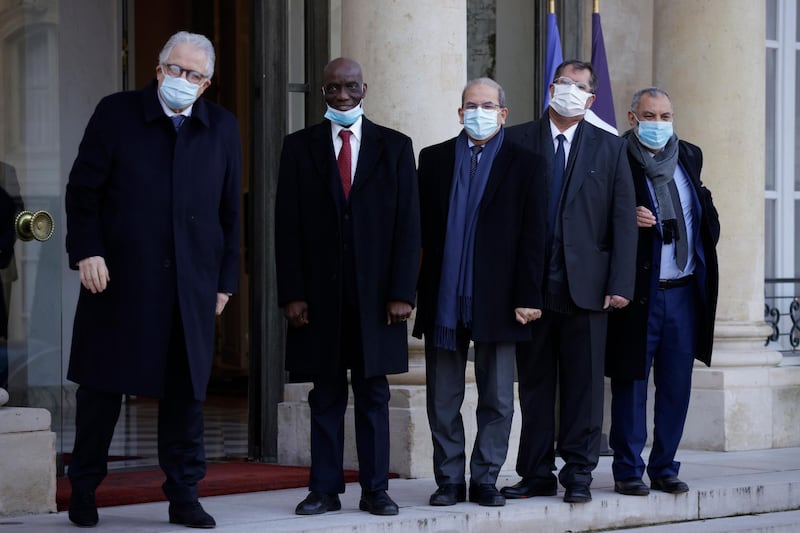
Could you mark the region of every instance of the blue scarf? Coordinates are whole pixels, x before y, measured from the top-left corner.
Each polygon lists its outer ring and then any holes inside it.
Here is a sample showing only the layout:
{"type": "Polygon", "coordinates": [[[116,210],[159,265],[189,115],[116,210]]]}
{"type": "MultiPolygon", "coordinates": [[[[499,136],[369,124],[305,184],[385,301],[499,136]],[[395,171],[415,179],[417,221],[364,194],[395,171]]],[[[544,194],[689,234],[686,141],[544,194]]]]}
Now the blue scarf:
{"type": "Polygon", "coordinates": [[[471,183],[469,178],[471,153],[466,135],[463,131],[456,139],[454,172],[450,195],[443,259],[434,329],[434,347],[456,351],[456,328],[459,323],[468,328],[472,326],[472,316],[475,237],[480,204],[487,183],[494,159],[503,141],[504,131],[502,126],[497,134],[484,145],[474,178],[471,183]]]}

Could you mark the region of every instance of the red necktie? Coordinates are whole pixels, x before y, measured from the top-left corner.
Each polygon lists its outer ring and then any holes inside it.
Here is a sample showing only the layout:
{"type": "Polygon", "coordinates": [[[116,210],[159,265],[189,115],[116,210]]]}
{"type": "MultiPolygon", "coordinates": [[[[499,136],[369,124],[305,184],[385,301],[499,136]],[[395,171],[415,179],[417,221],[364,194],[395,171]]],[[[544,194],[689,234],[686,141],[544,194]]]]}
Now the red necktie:
{"type": "Polygon", "coordinates": [[[352,174],[351,169],[351,154],[350,137],[352,133],[351,131],[342,129],[344,130],[340,130],[339,135],[342,139],[342,146],[338,155],[337,164],[344,193],[346,199],[348,199],[351,188],[351,178],[352,174]]]}

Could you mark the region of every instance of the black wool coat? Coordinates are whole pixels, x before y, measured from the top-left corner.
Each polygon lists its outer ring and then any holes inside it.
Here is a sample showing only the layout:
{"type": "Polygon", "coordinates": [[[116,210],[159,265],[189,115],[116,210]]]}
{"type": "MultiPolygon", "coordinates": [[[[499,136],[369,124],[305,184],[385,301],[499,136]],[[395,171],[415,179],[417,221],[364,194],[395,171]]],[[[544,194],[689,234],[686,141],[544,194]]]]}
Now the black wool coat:
{"type": "MultiPolygon", "coordinates": [[[[530,327],[516,322],[514,308],[521,307],[541,309],[546,225],[545,164],[541,157],[513,143],[506,137],[496,155],[480,205],[475,238],[472,339],[481,342],[513,342],[530,340],[530,327]]],[[[434,329],[447,226],[451,187],[454,175],[456,137],[425,149],[420,153],[419,173],[423,253],[418,289],[418,305],[414,333],[418,337],[432,335],[434,329]]]]}
{"type": "Polygon", "coordinates": [[[292,301],[305,301],[308,305],[309,324],[299,328],[288,328],[286,343],[286,370],[309,378],[335,372],[343,362],[340,350],[344,275],[355,275],[365,377],[407,372],[408,366],[407,324],[403,322],[387,325],[386,304],[390,301],[404,301],[413,305],[420,249],[418,192],[412,142],[407,136],[363,118],[361,144],[348,206],[344,207],[331,134],[331,124],[328,120],[286,136],[283,144],[277,193],[275,226],[278,303],[281,307],[292,301]],[[354,273],[344,273],[342,224],[346,215],[352,228],[354,273]]]}
{"type": "Polygon", "coordinates": [[[76,270],[78,261],[91,256],[104,256],[111,280],[106,291],[95,294],[81,287],[74,323],[68,379],[106,391],[160,398],[169,384],[164,379],[172,330],[182,326],[195,399],[204,400],[213,361],[216,294],[236,292],[239,260],[241,147],[239,129],[234,115],[202,97],[195,102],[191,115],[177,133],[160,105],[155,81],[142,90],[113,94],[101,100],[88,124],[66,188],[67,246],[70,267],[76,270]]]}

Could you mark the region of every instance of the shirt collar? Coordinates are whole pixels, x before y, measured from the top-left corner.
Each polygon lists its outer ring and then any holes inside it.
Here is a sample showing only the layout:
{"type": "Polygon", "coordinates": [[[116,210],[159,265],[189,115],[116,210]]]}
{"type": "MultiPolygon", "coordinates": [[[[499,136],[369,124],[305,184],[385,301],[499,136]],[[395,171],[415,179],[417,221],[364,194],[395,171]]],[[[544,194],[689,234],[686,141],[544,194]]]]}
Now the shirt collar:
{"type": "Polygon", "coordinates": [[[360,143],[362,134],[363,117],[359,117],[353,124],[347,127],[344,127],[331,121],[331,127],[332,137],[336,139],[339,135],[339,132],[344,129],[351,131],[356,140],[360,143]]]}
{"type": "Polygon", "coordinates": [[[555,142],[556,137],[560,134],[563,134],[567,143],[567,144],[571,144],[575,134],[580,121],[575,123],[563,132],[558,129],[555,125],[551,119],[549,122],[551,134],[551,139],[555,142]]]}

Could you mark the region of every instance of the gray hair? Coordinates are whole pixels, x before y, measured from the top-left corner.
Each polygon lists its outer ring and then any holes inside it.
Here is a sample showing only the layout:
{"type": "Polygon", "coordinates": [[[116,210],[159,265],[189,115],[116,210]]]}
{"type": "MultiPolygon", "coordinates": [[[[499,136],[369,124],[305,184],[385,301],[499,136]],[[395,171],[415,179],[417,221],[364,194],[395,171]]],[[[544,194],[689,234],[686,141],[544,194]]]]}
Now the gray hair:
{"type": "Polygon", "coordinates": [[[491,78],[485,77],[477,78],[469,80],[462,91],[461,100],[463,105],[466,92],[471,87],[478,85],[484,85],[495,89],[498,91],[499,103],[500,107],[506,107],[506,99],[505,92],[501,85],[491,78]]]}
{"type": "Polygon", "coordinates": [[[634,112],[637,111],[639,102],[642,95],[646,94],[651,97],[656,97],[662,95],[666,97],[671,100],[668,93],[664,90],[658,87],[647,87],[639,90],[635,92],[632,98],[630,110],[634,112]]]}
{"type": "Polygon", "coordinates": [[[206,72],[204,73],[209,79],[214,75],[215,55],[214,48],[210,40],[206,36],[185,31],[179,31],[170,37],[159,54],[159,64],[166,64],[170,54],[175,46],[179,44],[188,44],[204,52],[206,56],[206,72]]]}

